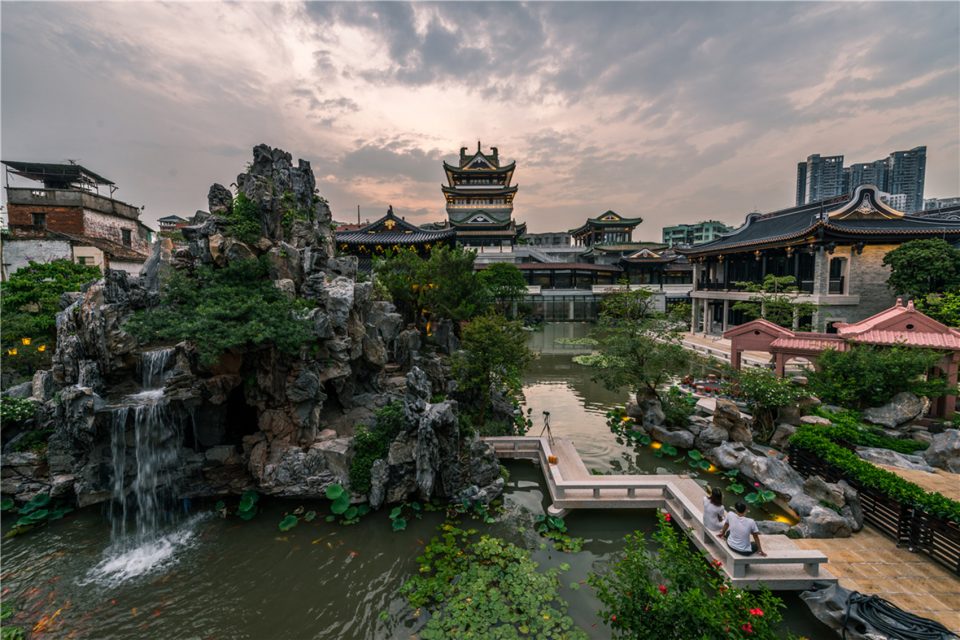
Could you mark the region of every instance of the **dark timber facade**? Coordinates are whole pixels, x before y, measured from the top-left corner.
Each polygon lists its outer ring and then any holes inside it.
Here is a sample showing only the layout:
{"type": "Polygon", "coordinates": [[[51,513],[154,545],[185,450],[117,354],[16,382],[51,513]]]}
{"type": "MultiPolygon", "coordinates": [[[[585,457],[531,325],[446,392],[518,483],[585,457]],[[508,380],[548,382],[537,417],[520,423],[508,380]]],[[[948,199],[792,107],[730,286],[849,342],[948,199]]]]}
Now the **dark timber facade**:
{"type": "MultiPolygon", "coordinates": [[[[916,238],[942,238],[952,243],[960,243],[960,222],[905,214],[889,207],[880,200],[878,187],[867,185],[858,188],[851,199],[844,196],[767,214],[750,214],[744,225],[712,242],[677,250],[694,264],[692,331],[717,334],[750,320],[732,308],[736,302],[750,300],[752,295],[739,284],[744,282],[761,283],[766,275],[794,276],[798,290],[796,301],[812,303],[817,309],[810,321],[815,331],[832,331],[832,323],[859,321],[892,305],[895,297],[886,284],[890,269],[882,263],[884,256],[902,243],[916,238]]],[[[800,318],[795,318],[794,329],[800,325],[800,318]]]]}

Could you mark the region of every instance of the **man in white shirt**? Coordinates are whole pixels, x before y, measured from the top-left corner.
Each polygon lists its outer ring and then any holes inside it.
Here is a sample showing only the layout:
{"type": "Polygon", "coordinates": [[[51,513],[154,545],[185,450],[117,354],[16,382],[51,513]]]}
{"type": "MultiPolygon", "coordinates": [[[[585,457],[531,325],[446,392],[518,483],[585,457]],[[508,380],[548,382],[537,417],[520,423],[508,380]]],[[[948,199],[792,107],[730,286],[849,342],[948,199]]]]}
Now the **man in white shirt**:
{"type": "Polygon", "coordinates": [[[729,512],[720,533],[721,537],[727,537],[727,543],[730,548],[738,553],[745,555],[751,555],[755,552],[764,557],[766,553],[762,550],[759,535],[759,530],[754,519],[746,517],[746,505],[742,502],[737,502],[735,506],[736,512],[729,512]],[[749,539],[752,534],[753,542],[749,539]]]}

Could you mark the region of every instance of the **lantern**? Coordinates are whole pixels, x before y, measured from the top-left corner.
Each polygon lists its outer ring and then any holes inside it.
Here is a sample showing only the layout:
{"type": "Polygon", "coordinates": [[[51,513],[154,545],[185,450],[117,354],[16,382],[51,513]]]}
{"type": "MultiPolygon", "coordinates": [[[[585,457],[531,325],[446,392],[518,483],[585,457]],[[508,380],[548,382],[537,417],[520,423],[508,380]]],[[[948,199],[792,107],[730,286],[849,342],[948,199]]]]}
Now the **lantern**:
{"type": "Polygon", "coordinates": [[[7,354],[10,356],[16,356],[17,354],[17,350],[16,348],[12,348],[7,350],[7,354]]]}
{"type": "Polygon", "coordinates": [[[46,348],[46,344],[42,344],[37,347],[37,351],[40,352],[45,352],[46,348]]]}
{"type": "Polygon", "coordinates": [[[31,344],[31,338],[27,337],[22,337],[21,340],[22,345],[27,346],[31,344]]]}

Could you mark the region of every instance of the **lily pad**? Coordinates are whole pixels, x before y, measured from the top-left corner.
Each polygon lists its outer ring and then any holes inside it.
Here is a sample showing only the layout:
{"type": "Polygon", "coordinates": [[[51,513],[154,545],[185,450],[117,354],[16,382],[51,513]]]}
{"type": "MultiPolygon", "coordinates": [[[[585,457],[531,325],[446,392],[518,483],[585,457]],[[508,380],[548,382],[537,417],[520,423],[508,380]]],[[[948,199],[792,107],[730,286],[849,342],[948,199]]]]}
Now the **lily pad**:
{"type": "Polygon", "coordinates": [[[358,512],[358,508],[355,506],[350,506],[344,513],[343,515],[346,520],[354,520],[357,516],[358,512]]]}
{"type": "Polygon", "coordinates": [[[36,510],[47,506],[51,500],[51,496],[48,494],[38,494],[24,505],[19,512],[22,514],[27,514],[36,510]]]}
{"type": "Polygon", "coordinates": [[[345,494],[344,488],[339,484],[331,484],[326,488],[325,492],[328,499],[335,501],[340,498],[345,494]]]}
{"type": "Polygon", "coordinates": [[[702,456],[701,452],[695,449],[689,450],[687,454],[692,460],[699,461],[703,460],[703,456],[702,456]]]}
{"type": "Polygon", "coordinates": [[[331,511],[335,514],[339,515],[345,513],[350,507],[350,501],[348,495],[342,494],[331,503],[331,511]]]}
{"type": "Polygon", "coordinates": [[[745,488],[742,484],[738,483],[732,483],[726,488],[730,491],[738,495],[742,494],[745,490],[745,488]]]}
{"type": "Polygon", "coordinates": [[[402,506],[397,506],[392,509],[388,517],[392,520],[397,518],[402,515],[402,506]]]}
{"type": "Polygon", "coordinates": [[[399,517],[391,520],[392,531],[402,531],[406,529],[407,525],[407,520],[401,517],[399,517]]]}
{"type": "Polygon", "coordinates": [[[303,517],[303,521],[311,522],[315,519],[317,514],[315,510],[310,510],[305,513],[303,517]]]}
{"type": "Polygon", "coordinates": [[[673,445],[665,444],[661,446],[661,451],[666,455],[673,456],[677,455],[677,450],[673,445]]]}
{"type": "Polygon", "coordinates": [[[285,532],[288,531],[297,525],[299,521],[295,515],[289,514],[280,521],[278,527],[280,530],[285,532]]]}
{"type": "Polygon", "coordinates": [[[239,518],[245,521],[249,521],[256,515],[257,511],[255,506],[250,509],[251,510],[243,511],[238,510],[236,514],[239,518]]]}

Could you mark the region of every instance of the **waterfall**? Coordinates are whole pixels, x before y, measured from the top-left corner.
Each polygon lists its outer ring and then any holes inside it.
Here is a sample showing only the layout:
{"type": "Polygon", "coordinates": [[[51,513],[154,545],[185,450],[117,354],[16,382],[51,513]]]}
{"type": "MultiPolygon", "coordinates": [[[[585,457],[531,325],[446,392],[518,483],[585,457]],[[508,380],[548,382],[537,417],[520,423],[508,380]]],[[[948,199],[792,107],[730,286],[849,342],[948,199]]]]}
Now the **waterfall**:
{"type": "Polygon", "coordinates": [[[141,376],[142,386],[144,390],[149,390],[162,389],[164,380],[164,372],[174,351],[174,348],[165,348],[157,350],[142,352],[139,365],[141,376]]]}
{"type": "Polygon", "coordinates": [[[176,477],[180,470],[181,432],[179,422],[169,409],[163,390],[164,371],[173,353],[173,349],[162,349],[143,353],[139,364],[144,390],[125,397],[123,406],[114,407],[111,425],[111,447],[113,482],[110,515],[114,545],[125,546],[142,544],[156,537],[161,530],[172,522],[170,505],[176,477]],[[128,537],[127,527],[132,511],[135,528],[128,537]],[[128,447],[131,426],[133,439],[128,447]],[[127,452],[131,447],[133,456],[127,452]]]}
{"type": "Polygon", "coordinates": [[[175,529],[177,479],[182,472],[181,448],[182,434],[180,419],[170,408],[163,389],[165,372],[173,354],[174,349],[161,349],[142,353],[139,365],[143,390],[124,398],[122,404],[112,409],[111,438],[112,501],[109,510],[111,525],[111,546],[106,550],[104,560],[90,571],[89,580],[114,584],[152,571],[174,560],[174,551],[191,541],[196,517],[175,529]]]}

